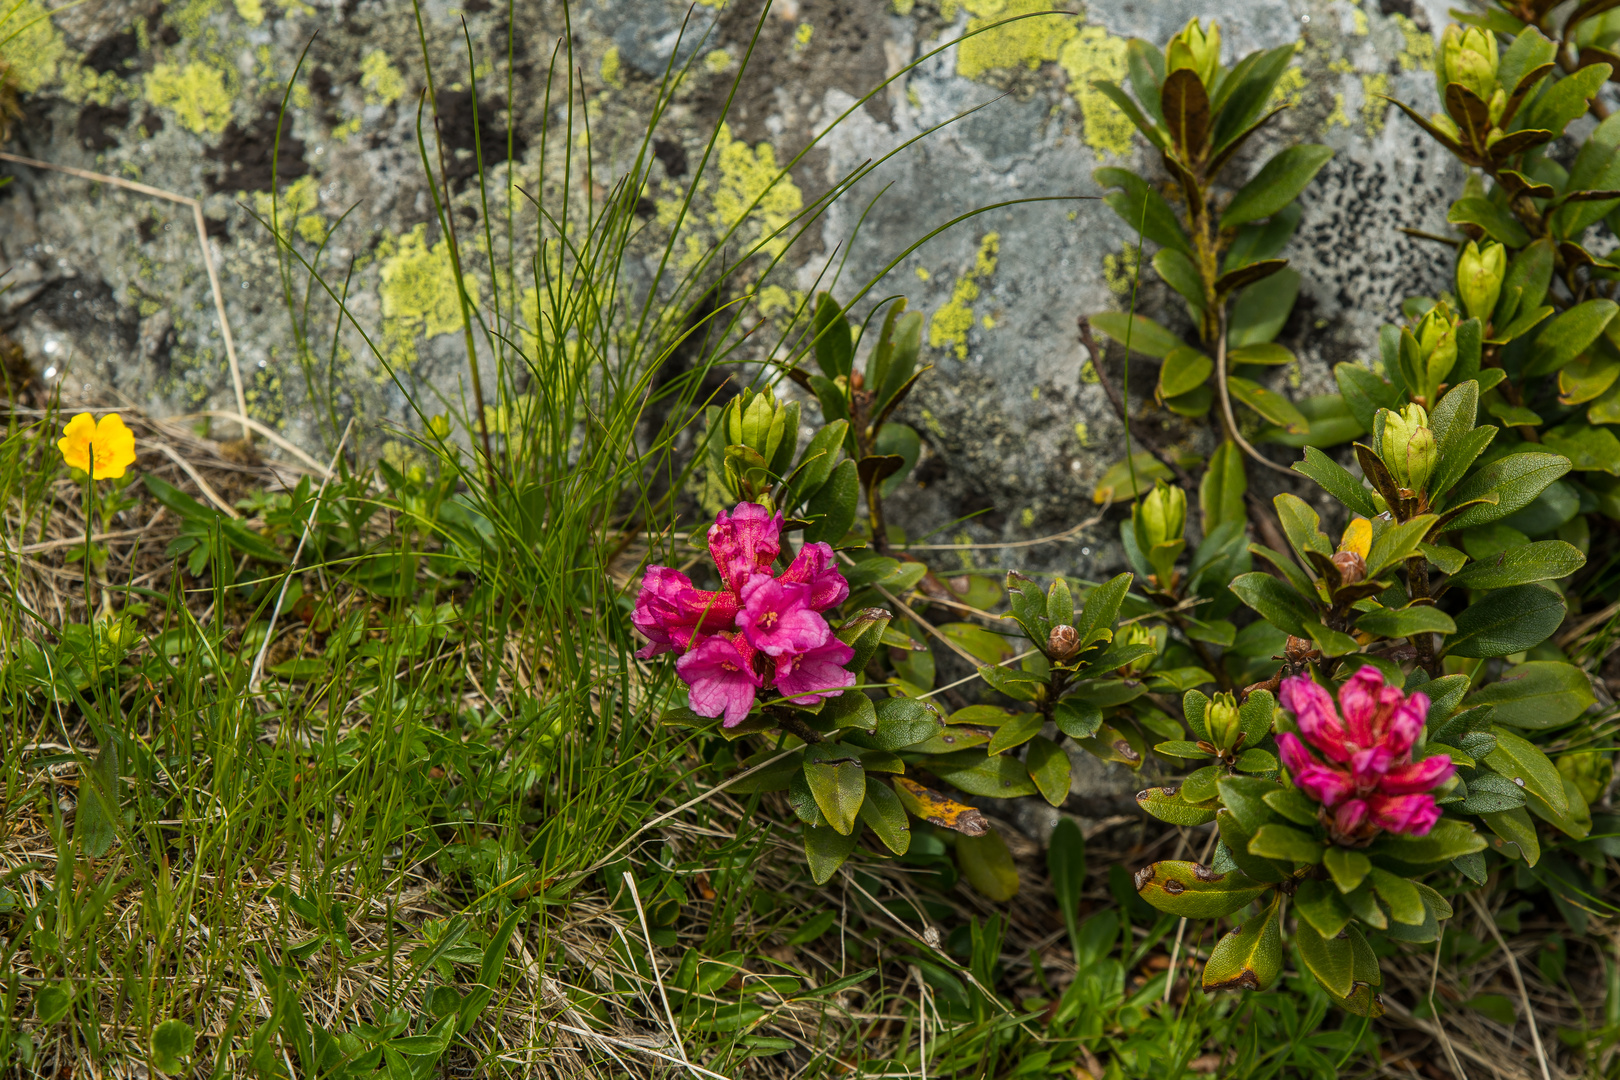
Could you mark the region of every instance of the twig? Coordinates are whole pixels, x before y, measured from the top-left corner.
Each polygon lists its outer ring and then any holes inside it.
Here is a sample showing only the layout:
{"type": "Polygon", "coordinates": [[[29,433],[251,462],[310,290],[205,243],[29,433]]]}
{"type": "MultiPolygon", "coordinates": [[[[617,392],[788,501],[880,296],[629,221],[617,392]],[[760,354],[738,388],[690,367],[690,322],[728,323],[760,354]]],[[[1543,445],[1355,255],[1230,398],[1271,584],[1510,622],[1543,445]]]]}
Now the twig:
{"type": "Polygon", "coordinates": [[[209,248],[205,220],[200,202],[192,198],[118,177],[43,161],[0,151],[0,159],[38,169],[53,171],[147,195],[191,208],[205,267],[209,278],[226,352],[244,438],[251,440],[252,430],[246,421],[247,411],[243,384],[233,338],[223,299],[223,293],[209,248]]]}
{"type": "Polygon", "coordinates": [[[321,484],[314,497],[305,524],[273,607],[266,632],[251,669],[248,690],[250,694],[255,691],[262,673],[263,664],[272,640],[275,627],[292,576],[295,571],[302,552],[312,530],[321,499],[332,476],[354,423],[352,416],[345,429],[321,484]]]}
{"type": "Polygon", "coordinates": [[[1226,315],[1224,309],[1219,313],[1220,329],[1217,341],[1216,371],[1217,385],[1227,432],[1247,455],[1266,467],[1293,478],[1295,474],[1292,470],[1277,464],[1259,453],[1244,437],[1239,429],[1232,411],[1227,384],[1227,330],[1226,315]]]}
{"type": "Polygon", "coordinates": [[[667,996],[642,904],[633,874],[626,869],[623,877],[630,891],[647,945],[649,964],[652,970],[669,1026],[673,1038],[682,1063],[690,1066],[667,996]]]}
{"type": "Polygon", "coordinates": [[[198,487],[205,497],[230,518],[240,520],[241,514],[218,494],[207,482],[196,469],[177,452],[165,443],[159,442],[156,447],[177,464],[198,487]]]}
{"type": "MultiPolygon", "coordinates": [[[[1082,345],[1086,348],[1099,380],[1122,423],[1128,423],[1127,413],[1128,403],[1124,401],[1118,389],[1111,382],[1102,366],[1103,353],[1096,345],[1088,319],[1082,317],[1076,321],[1082,345]]],[[[1190,493],[1197,490],[1197,485],[1191,475],[1180,465],[1178,461],[1160,446],[1155,438],[1138,429],[1132,434],[1155,458],[1175,475],[1179,483],[1190,493]]],[[[1128,364],[1128,355],[1124,362],[1128,364]]]]}
{"type": "Polygon", "coordinates": [[[1430,1008],[1430,1015],[1435,1018],[1435,1024],[1440,1043],[1449,1065],[1457,1080],[1467,1080],[1466,1074],[1462,1067],[1455,1051],[1445,1030],[1445,1025],[1439,1021],[1439,1016],[1434,997],[1440,959],[1440,953],[1443,936],[1443,931],[1436,937],[1436,946],[1427,1000],[1430,1008]]]}
{"type": "Polygon", "coordinates": [[[1496,941],[1506,959],[1521,999],[1543,1080],[1552,1080],[1549,1062],[1540,1038],[1533,1007],[1515,955],[1506,942],[1494,918],[1475,893],[1470,892],[1465,895],[1496,941]]]}
{"type": "Polygon", "coordinates": [[[902,546],[902,551],[947,550],[992,550],[1024,548],[1078,538],[1079,534],[1102,521],[1102,515],[1096,515],[1059,533],[1024,541],[952,544],[911,544],[902,546]]]}
{"type": "MultiPolygon", "coordinates": [[[[1188,919],[1183,916],[1179,922],[1167,972],[1167,978],[1163,998],[1164,1003],[1168,1003],[1176,981],[1176,967],[1188,919]]],[[[1207,862],[1219,835],[1217,830],[1212,829],[1203,853],[1198,860],[1201,865],[1207,862]]]]}

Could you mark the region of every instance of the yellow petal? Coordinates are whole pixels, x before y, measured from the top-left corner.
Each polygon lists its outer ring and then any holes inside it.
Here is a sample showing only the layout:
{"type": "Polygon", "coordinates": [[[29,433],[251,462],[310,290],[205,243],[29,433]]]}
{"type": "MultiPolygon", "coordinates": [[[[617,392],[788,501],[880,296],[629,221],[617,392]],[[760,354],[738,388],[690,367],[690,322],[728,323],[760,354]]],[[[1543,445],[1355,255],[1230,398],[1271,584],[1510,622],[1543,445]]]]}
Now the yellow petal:
{"type": "Polygon", "coordinates": [[[135,461],[134,436],[118,413],[106,414],[97,424],[94,437],[95,467],[93,475],[95,479],[121,478],[128,466],[135,461]]]}
{"type": "Polygon", "coordinates": [[[90,413],[80,413],[71,419],[64,428],[64,436],[57,443],[67,465],[88,472],[91,468],[90,446],[96,431],[96,424],[90,413]]]}
{"type": "Polygon", "coordinates": [[[1372,533],[1370,522],[1364,518],[1357,518],[1352,520],[1345,530],[1338,549],[1341,552],[1353,552],[1365,559],[1369,552],[1372,533]]]}

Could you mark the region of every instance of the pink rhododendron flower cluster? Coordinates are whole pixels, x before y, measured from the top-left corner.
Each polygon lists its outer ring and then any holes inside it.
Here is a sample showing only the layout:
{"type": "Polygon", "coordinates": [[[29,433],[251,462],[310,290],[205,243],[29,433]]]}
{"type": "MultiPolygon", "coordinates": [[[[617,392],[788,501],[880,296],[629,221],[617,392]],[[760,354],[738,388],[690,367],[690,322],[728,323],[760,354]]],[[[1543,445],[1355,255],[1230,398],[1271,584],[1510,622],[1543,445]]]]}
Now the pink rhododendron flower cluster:
{"type": "Polygon", "coordinates": [[[853,649],[835,637],[822,613],[846,599],[850,591],[827,543],[808,543],[780,576],[773,576],[770,568],[780,553],[783,518],[755,503],[743,502],[728,513],[722,511],[708,533],[709,550],[725,587],[715,591],[698,590],[687,576],[664,566],[648,566],[631,621],[650,643],[636,654],[644,658],[677,651],[676,671],[689,686],[689,706],[703,717],[723,716],[724,727],[736,726],[750,713],[761,690],[774,688],[778,695],[805,706],[840,694],[856,680],[843,666],[853,658],[853,649]]]}
{"type": "Polygon", "coordinates": [[[1381,830],[1416,836],[1427,835],[1442,814],[1430,792],[1456,772],[1448,755],[1436,755],[1413,763],[1411,749],[1424,727],[1430,701],[1421,691],[1406,695],[1397,686],[1387,685],[1377,667],[1364,666],[1340,688],[1337,709],[1329,692],[1304,675],[1285,679],[1281,686],[1281,703],[1295,715],[1300,736],[1280,732],[1277,739],[1282,758],[1297,788],[1323,805],[1323,820],[1336,843],[1363,845],[1381,830]],[[1321,754],[1320,758],[1307,749],[1305,742],[1321,754]]]}

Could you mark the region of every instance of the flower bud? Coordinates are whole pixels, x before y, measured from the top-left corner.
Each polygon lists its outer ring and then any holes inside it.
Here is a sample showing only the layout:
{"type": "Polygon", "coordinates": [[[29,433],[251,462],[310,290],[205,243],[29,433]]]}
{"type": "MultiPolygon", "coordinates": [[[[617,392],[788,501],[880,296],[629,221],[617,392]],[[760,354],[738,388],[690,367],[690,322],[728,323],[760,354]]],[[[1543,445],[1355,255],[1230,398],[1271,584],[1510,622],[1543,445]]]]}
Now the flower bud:
{"type": "Polygon", "coordinates": [[[781,403],[768,391],[759,394],[745,387],[742,392],[728,402],[720,414],[717,438],[710,448],[713,468],[723,475],[732,497],[749,500],[765,501],[772,487],[788,469],[797,446],[797,434],[800,408],[798,403],[781,403]]]}
{"type": "Polygon", "coordinates": [[[1497,88],[1498,49],[1494,32],[1472,26],[1465,30],[1453,24],[1448,26],[1443,36],[1436,69],[1438,89],[1443,101],[1447,83],[1459,83],[1476,95],[1483,102],[1488,102],[1497,88]]]}
{"type": "Polygon", "coordinates": [[[1079,635],[1073,626],[1061,624],[1052,628],[1047,645],[1047,653],[1050,658],[1060,663],[1069,661],[1079,652],[1081,642],[1079,635]]]}
{"type": "Polygon", "coordinates": [[[1333,565],[1338,569],[1343,585],[1351,585],[1364,581],[1366,574],[1366,564],[1363,556],[1353,551],[1343,551],[1334,554],[1331,558],[1333,565]]]}
{"type": "Polygon", "coordinates": [[[1217,24],[1212,23],[1206,35],[1196,16],[1171,40],[1166,53],[1166,74],[1182,68],[1193,69],[1206,88],[1211,88],[1219,66],[1220,42],[1220,32],[1217,24]]]}
{"type": "Polygon", "coordinates": [[[1140,507],[1142,539],[1149,548],[1183,539],[1186,521],[1186,497],[1181,488],[1168,486],[1161,481],[1157,481],[1153,490],[1143,499],[1140,507]]]}
{"type": "Polygon", "coordinates": [[[1498,242],[1487,242],[1482,250],[1475,241],[1470,241],[1463,250],[1457,265],[1457,291],[1464,308],[1469,315],[1480,320],[1482,324],[1488,323],[1497,303],[1505,274],[1507,261],[1505,247],[1498,242]]]}
{"type": "Polygon", "coordinates": [[[1457,319],[1449,305],[1442,301],[1429,309],[1420,320],[1413,336],[1409,337],[1403,333],[1400,361],[1402,373],[1412,399],[1426,405],[1438,399],[1440,389],[1456,364],[1458,353],[1456,329],[1457,319]]]}
{"type": "Polygon", "coordinates": [[[1316,647],[1310,639],[1288,636],[1285,645],[1285,659],[1293,665],[1303,664],[1316,647]]]}
{"type": "Polygon", "coordinates": [[[1230,694],[1216,694],[1205,714],[1205,725],[1208,731],[1210,743],[1223,753],[1232,750],[1237,744],[1242,728],[1240,713],[1234,697],[1230,694]]]}
{"type": "Polygon", "coordinates": [[[1133,676],[1148,668],[1155,661],[1159,646],[1158,636],[1153,630],[1134,622],[1122,628],[1116,637],[1116,643],[1126,645],[1148,645],[1153,647],[1155,651],[1153,655],[1144,656],[1117,669],[1118,673],[1123,677],[1133,676]]]}
{"type": "Polygon", "coordinates": [[[1386,410],[1379,411],[1384,420],[1380,452],[1380,457],[1399,487],[1415,495],[1422,492],[1435,467],[1438,453],[1433,433],[1428,426],[1428,416],[1423,407],[1415,403],[1409,405],[1399,414],[1386,410]]]}

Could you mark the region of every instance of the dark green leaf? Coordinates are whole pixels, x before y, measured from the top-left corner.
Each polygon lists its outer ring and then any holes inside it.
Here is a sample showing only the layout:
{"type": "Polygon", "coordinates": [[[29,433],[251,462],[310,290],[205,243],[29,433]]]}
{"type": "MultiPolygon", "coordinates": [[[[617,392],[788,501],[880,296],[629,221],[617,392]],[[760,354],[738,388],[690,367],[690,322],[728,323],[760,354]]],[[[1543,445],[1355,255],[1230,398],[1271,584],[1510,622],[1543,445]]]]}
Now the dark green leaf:
{"type": "Polygon", "coordinates": [[[1287,268],[1243,290],[1232,307],[1229,322],[1228,345],[1235,348],[1272,341],[1281,330],[1292,309],[1300,287],[1301,277],[1297,271],[1287,268]]]}
{"type": "Polygon", "coordinates": [[[803,840],[807,861],[814,882],[819,885],[826,883],[854,850],[857,839],[853,833],[844,835],[827,826],[814,826],[806,825],[803,829],[803,840]]]}
{"type": "Polygon", "coordinates": [[[1194,804],[1185,799],[1179,790],[1167,787],[1146,789],[1137,793],[1136,799],[1139,806],[1145,811],[1156,818],[1178,826],[1193,826],[1205,824],[1215,819],[1218,806],[1214,803],[1194,804]]]}
{"type": "Polygon", "coordinates": [[[1252,572],[1238,577],[1231,582],[1230,588],[1246,604],[1279,629],[1293,636],[1307,637],[1305,626],[1317,620],[1315,605],[1297,590],[1267,574],[1252,572]]]}
{"type": "Polygon", "coordinates": [[[811,523],[802,531],[805,543],[823,542],[838,544],[854,523],[860,489],[856,463],[847,459],[837,465],[824,485],[808,500],[805,516],[811,523]]]}
{"type": "Polygon", "coordinates": [[[1493,719],[1502,724],[1521,729],[1543,729],[1561,726],[1578,718],[1595,700],[1589,677],[1583,670],[1569,663],[1557,661],[1532,661],[1507,668],[1498,681],[1485,684],[1470,698],[1470,705],[1493,705],[1493,719]]]}
{"type": "Polygon", "coordinates": [[[1109,167],[1097,169],[1093,175],[1098,184],[1106,188],[1121,188],[1105,195],[1104,200],[1134,232],[1139,227],[1146,238],[1164,247],[1173,247],[1190,256],[1195,253],[1171,206],[1159,192],[1140,177],[1127,169],[1109,167]]]}
{"type": "Polygon", "coordinates": [[[1364,614],[1356,622],[1357,629],[1385,638],[1399,638],[1421,633],[1454,633],[1456,628],[1451,616],[1430,605],[1416,605],[1403,608],[1381,608],[1364,614]]]}
{"type": "Polygon", "coordinates": [[[870,828],[891,851],[898,855],[904,855],[909,848],[910,837],[909,819],[898,797],[888,783],[868,775],[865,779],[866,793],[859,810],[860,820],[870,828]]]}
{"type": "Polygon", "coordinates": [[[818,297],[814,320],[816,361],[826,377],[833,380],[850,375],[853,364],[853,348],[850,325],[838,303],[827,293],[823,292],[818,297]]]}
{"type": "MultiPolygon", "coordinates": [[[[1302,919],[1295,929],[1295,940],[1306,967],[1331,994],[1341,998],[1349,995],[1353,987],[1353,948],[1348,938],[1325,936],[1317,930],[1310,920],[1302,919]]],[[[1323,893],[1333,905],[1339,902],[1328,893],[1323,893]]],[[[1303,914],[1305,906],[1295,901],[1303,914]]]]}
{"type": "Polygon", "coordinates": [[[1171,351],[1165,358],[1160,370],[1159,393],[1163,399],[1187,393],[1203,385],[1213,371],[1213,361],[1201,352],[1188,346],[1182,346],[1171,351]]]}
{"type": "Polygon", "coordinates": [[[1280,897],[1276,897],[1268,907],[1222,937],[1212,951],[1203,971],[1202,984],[1205,991],[1224,989],[1267,990],[1274,984],[1281,972],[1283,957],[1280,922],[1280,897]]]}
{"type": "Polygon", "coordinates": [[[1168,914],[1197,919],[1220,918],[1239,910],[1268,890],[1268,886],[1251,880],[1238,872],[1219,874],[1198,863],[1181,861],[1160,861],[1138,870],[1134,877],[1138,893],[1155,908],[1168,914]]]}
{"type": "Polygon", "coordinates": [[[1314,864],[1321,861],[1324,853],[1323,844],[1318,840],[1289,826],[1273,822],[1261,826],[1255,831],[1248,848],[1250,854],[1261,857],[1293,862],[1314,864]]]}
{"type": "Polygon", "coordinates": [[[1120,312],[1103,312],[1090,317],[1089,322],[1101,333],[1136,352],[1155,358],[1165,358],[1175,349],[1184,347],[1184,342],[1172,332],[1156,322],[1142,315],[1131,316],[1120,312]]]}
{"type": "Polygon", "coordinates": [[[1372,501],[1370,493],[1360,480],[1355,477],[1316,447],[1306,447],[1303,460],[1294,464],[1293,469],[1313,479],[1326,491],[1355,513],[1368,518],[1377,517],[1377,511],[1372,501]]]}
{"type": "Polygon", "coordinates": [[[1557,592],[1539,585],[1528,584],[1492,591],[1463,610],[1456,618],[1457,632],[1446,644],[1446,653],[1451,656],[1484,658],[1504,656],[1529,649],[1547,639],[1563,621],[1566,610],[1564,598],[1557,592]]]}
{"type": "Polygon", "coordinates": [[[1455,506],[1492,494],[1499,498],[1497,504],[1472,506],[1447,524],[1449,529],[1464,529],[1498,520],[1530,504],[1546,487],[1570,470],[1570,462],[1561,455],[1527,452],[1507,455],[1490,462],[1463,481],[1447,500],[1447,505],[1455,506]]]}
{"type": "Polygon", "coordinates": [[[1237,192],[1221,217],[1221,225],[1224,229],[1272,215],[1296,198],[1333,155],[1332,149],[1322,145],[1303,144],[1289,147],[1271,158],[1250,181],[1237,192]]]}
{"type": "Polygon", "coordinates": [[[1029,742],[1026,754],[1026,767],[1030,777],[1046,801],[1053,806],[1061,806],[1069,796],[1072,765],[1067,753],[1056,744],[1037,734],[1029,742]]]}
{"type": "Polygon", "coordinates": [[[1513,249],[1521,248],[1530,242],[1530,235],[1509,211],[1482,197],[1465,197],[1455,201],[1448,210],[1447,219],[1449,223],[1474,225],[1485,231],[1490,237],[1513,249]]]}

